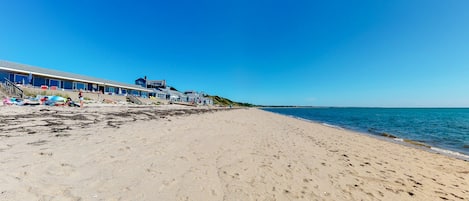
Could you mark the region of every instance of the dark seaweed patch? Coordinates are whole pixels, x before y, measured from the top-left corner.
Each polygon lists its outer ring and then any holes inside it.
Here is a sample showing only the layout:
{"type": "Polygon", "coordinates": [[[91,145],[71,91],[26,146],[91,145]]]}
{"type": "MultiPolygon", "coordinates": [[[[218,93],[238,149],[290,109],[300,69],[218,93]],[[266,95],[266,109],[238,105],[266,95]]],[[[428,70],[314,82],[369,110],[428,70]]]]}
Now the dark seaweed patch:
{"type": "Polygon", "coordinates": [[[44,140],[39,140],[37,141],[36,141],[28,143],[26,144],[29,145],[38,146],[46,144],[48,141],[44,140]]]}

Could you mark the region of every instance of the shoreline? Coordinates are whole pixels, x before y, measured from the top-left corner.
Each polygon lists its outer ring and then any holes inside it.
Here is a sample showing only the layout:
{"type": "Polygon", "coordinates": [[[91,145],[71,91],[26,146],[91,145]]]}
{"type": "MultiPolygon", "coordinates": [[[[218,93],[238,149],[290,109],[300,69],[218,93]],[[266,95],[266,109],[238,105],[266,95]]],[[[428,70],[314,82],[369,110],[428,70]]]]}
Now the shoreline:
{"type": "Polygon", "coordinates": [[[19,112],[2,110],[2,135],[6,130],[11,137],[0,136],[0,200],[187,200],[410,200],[469,200],[469,179],[468,162],[373,138],[353,131],[341,130],[257,109],[226,109],[201,112],[192,108],[180,109],[156,106],[151,108],[127,107],[110,107],[75,109],[36,108],[32,111],[27,108],[19,112]]]}
{"type": "MultiPolygon", "coordinates": [[[[441,147],[434,146],[427,144],[423,142],[416,141],[411,139],[401,138],[388,133],[373,133],[362,130],[356,129],[352,129],[344,128],[340,126],[318,121],[312,120],[307,119],[290,115],[283,114],[261,109],[263,108],[257,108],[263,111],[268,112],[279,115],[304,121],[321,125],[328,127],[358,133],[370,137],[389,142],[401,145],[415,148],[432,153],[440,154],[457,159],[469,162],[469,154],[467,154],[441,147]]],[[[452,109],[458,109],[457,107],[452,109]]],[[[387,108],[390,109],[395,109],[393,108],[387,108]]],[[[441,108],[444,109],[449,109],[447,108],[441,108]]]]}

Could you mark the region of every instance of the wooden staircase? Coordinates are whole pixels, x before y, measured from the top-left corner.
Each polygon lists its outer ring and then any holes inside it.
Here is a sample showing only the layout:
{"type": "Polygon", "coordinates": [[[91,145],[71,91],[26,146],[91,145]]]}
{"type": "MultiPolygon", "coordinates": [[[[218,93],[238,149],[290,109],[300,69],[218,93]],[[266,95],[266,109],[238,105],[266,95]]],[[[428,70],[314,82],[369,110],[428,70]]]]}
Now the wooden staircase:
{"type": "Polygon", "coordinates": [[[24,93],[22,89],[17,86],[15,86],[17,85],[6,78],[5,77],[4,82],[0,82],[0,95],[5,96],[24,98],[24,93]]]}
{"type": "Polygon", "coordinates": [[[143,104],[142,101],[141,101],[137,98],[133,96],[129,95],[127,97],[127,101],[135,104],[141,105],[143,104]]]}

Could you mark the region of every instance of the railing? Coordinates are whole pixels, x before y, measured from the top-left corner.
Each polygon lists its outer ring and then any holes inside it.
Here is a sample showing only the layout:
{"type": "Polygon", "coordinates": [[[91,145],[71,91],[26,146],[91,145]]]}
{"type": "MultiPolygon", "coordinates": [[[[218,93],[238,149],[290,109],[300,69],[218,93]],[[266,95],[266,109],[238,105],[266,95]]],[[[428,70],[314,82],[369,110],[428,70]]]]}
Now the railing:
{"type": "Polygon", "coordinates": [[[16,84],[12,82],[6,78],[5,77],[5,82],[0,84],[3,89],[3,91],[5,91],[8,95],[15,96],[22,98],[23,98],[24,94],[22,89],[19,88],[16,84]]]}
{"type": "Polygon", "coordinates": [[[139,105],[143,104],[139,99],[131,95],[127,96],[127,99],[131,102],[139,105]]]}

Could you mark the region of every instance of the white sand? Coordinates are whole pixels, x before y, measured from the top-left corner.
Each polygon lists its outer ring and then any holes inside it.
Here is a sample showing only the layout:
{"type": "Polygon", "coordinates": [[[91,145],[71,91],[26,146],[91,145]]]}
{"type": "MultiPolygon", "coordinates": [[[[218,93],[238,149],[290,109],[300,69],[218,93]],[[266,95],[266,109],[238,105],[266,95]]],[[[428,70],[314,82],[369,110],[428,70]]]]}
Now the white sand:
{"type": "Polygon", "coordinates": [[[42,107],[14,107],[20,112],[1,106],[0,163],[0,200],[306,200],[469,200],[469,163],[464,161],[380,140],[356,133],[327,127],[254,109],[243,109],[201,114],[169,116],[164,114],[152,115],[155,108],[102,107],[79,109],[43,107],[52,111],[39,111],[42,107]],[[18,117],[14,118],[14,114],[41,114],[41,121],[18,117]],[[48,118],[50,122],[59,122],[59,125],[43,126],[48,118]],[[53,114],[77,116],[70,119],[53,114]],[[79,113],[88,119],[80,119],[79,113]],[[130,116],[121,116],[125,112],[130,116]]]}

